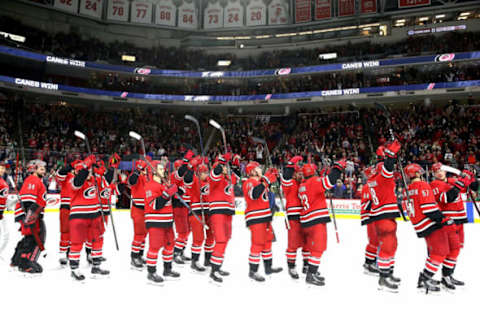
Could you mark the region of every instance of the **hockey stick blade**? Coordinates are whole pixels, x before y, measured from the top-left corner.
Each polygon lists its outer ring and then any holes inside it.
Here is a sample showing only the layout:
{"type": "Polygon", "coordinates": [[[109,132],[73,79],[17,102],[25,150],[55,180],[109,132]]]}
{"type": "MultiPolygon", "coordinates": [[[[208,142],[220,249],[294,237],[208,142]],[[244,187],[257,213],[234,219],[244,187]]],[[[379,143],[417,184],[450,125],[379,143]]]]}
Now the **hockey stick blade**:
{"type": "Polygon", "coordinates": [[[444,165],[442,165],[441,167],[441,171],[442,170],[446,172],[454,174],[459,176],[462,174],[462,170],[461,172],[460,170],[453,167],[448,166],[444,165]]]}
{"type": "Polygon", "coordinates": [[[86,138],[85,134],[84,134],[81,132],[77,130],[75,132],[74,130],[74,135],[79,138],[83,140],[87,139],[86,138]]]}
{"type": "Polygon", "coordinates": [[[253,137],[252,135],[251,139],[256,143],[266,144],[266,141],[263,139],[257,137],[253,137]]]}
{"type": "Polygon", "coordinates": [[[190,115],[189,116],[188,114],[184,116],[185,119],[193,122],[196,124],[198,124],[198,120],[194,117],[190,115]]]}
{"type": "Polygon", "coordinates": [[[214,120],[212,119],[210,119],[209,122],[209,124],[213,126],[215,128],[221,130],[223,130],[222,126],[214,120]]]}
{"type": "Polygon", "coordinates": [[[136,139],[137,140],[141,140],[142,138],[142,136],[137,133],[133,131],[130,131],[129,134],[129,136],[136,139]]]}

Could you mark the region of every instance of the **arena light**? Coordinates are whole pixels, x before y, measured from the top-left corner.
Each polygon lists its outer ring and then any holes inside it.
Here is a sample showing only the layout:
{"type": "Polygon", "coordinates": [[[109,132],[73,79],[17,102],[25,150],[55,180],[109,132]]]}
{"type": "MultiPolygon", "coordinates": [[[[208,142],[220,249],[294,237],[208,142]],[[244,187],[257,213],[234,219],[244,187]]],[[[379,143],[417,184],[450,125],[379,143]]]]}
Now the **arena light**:
{"type": "Polygon", "coordinates": [[[446,15],[444,14],[438,14],[440,15],[436,15],[435,18],[437,19],[441,19],[446,17],[446,15]]]}
{"type": "Polygon", "coordinates": [[[318,57],[320,60],[325,60],[336,59],[337,57],[337,53],[335,52],[331,53],[329,53],[319,54],[318,57]]]}
{"type": "Polygon", "coordinates": [[[134,62],[136,61],[136,57],[131,55],[122,55],[121,60],[124,61],[130,62],[134,62]]]}
{"type": "Polygon", "coordinates": [[[24,43],[26,39],[26,37],[14,34],[4,32],[0,32],[0,35],[6,38],[8,38],[12,40],[17,42],[24,43]]]}
{"type": "Polygon", "coordinates": [[[298,35],[308,35],[314,33],[311,31],[306,31],[302,32],[299,32],[298,35]]]}
{"type": "Polygon", "coordinates": [[[467,20],[468,18],[468,16],[460,16],[460,18],[459,16],[457,20],[467,20]]]}
{"type": "Polygon", "coordinates": [[[257,39],[266,39],[272,37],[269,35],[259,35],[254,37],[257,39]]]}
{"type": "Polygon", "coordinates": [[[460,16],[464,17],[462,16],[468,16],[472,14],[471,12],[461,12],[463,13],[460,13],[460,16]]]}
{"type": "Polygon", "coordinates": [[[286,37],[295,36],[298,34],[296,33],[284,33],[280,34],[277,34],[274,36],[279,37],[286,37]]]}
{"type": "Polygon", "coordinates": [[[217,65],[218,66],[220,66],[227,67],[231,65],[231,61],[229,60],[218,60],[217,65]]]}
{"type": "Polygon", "coordinates": [[[406,21],[406,19],[399,19],[395,21],[396,24],[403,23],[407,22],[406,21]]]}
{"type": "Polygon", "coordinates": [[[422,22],[430,20],[429,19],[429,17],[420,17],[419,20],[420,21],[422,22]]]}

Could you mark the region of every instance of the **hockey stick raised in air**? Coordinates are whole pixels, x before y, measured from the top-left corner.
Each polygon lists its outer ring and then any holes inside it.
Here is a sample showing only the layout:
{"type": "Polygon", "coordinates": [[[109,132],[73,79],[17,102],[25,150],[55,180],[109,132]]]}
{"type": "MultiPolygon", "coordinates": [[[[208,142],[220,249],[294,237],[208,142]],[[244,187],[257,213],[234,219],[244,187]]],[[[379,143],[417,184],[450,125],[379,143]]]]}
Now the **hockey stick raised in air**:
{"type": "MultiPolygon", "coordinates": [[[[284,196],[282,187],[280,182],[278,178],[277,179],[276,183],[277,185],[280,198],[280,202],[282,209],[281,211],[283,215],[287,229],[288,230],[290,230],[290,223],[289,223],[285,205],[284,204],[284,196]]],[[[267,161],[269,164],[271,168],[273,166],[270,153],[266,142],[264,139],[255,137],[251,137],[254,142],[262,144],[266,150],[266,155],[267,161]]]]}
{"type": "MultiPolygon", "coordinates": [[[[93,166],[92,165],[90,172],[91,172],[93,177],[94,177],[94,183],[96,191],[97,198],[100,206],[101,207],[101,211],[100,211],[103,223],[106,227],[106,222],[105,217],[103,213],[103,204],[101,200],[100,193],[97,182],[95,174],[93,170],[93,166]]],[[[85,134],[77,130],[74,133],[75,136],[81,139],[85,142],[87,149],[89,155],[93,155],[90,148],[89,141],[85,134]]],[[[111,212],[111,216],[112,230],[117,251],[119,250],[118,239],[117,240],[116,230],[113,219],[113,213],[111,212]]]]}
{"type": "MultiPolygon", "coordinates": [[[[411,208],[413,208],[413,203],[410,197],[410,195],[408,191],[408,187],[405,173],[404,172],[400,157],[397,154],[397,161],[398,167],[400,170],[402,180],[407,198],[407,211],[410,213],[411,208]]],[[[391,120],[391,114],[387,107],[384,105],[377,102],[376,101],[375,105],[378,109],[382,111],[389,127],[389,131],[392,141],[396,140],[395,139],[395,136],[392,129],[391,120]]],[[[402,210],[400,210],[400,213],[404,221],[408,221],[407,220],[402,210]]]]}
{"type": "MultiPolygon", "coordinates": [[[[158,176],[160,176],[150,162],[146,157],[145,147],[144,144],[143,137],[139,134],[133,131],[129,131],[129,136],[141,142],[142,147],[143,151],[143,158],[144,160],[151,169],[154,174],[158,176]]],[[[190,206],[177,194],[179,193],[175,193],[175,198],[177,198],[189,211],[202,225],[208,229],[209,229],[208,225],[199,218],[198,217],[192,210],[190,206]]]]}

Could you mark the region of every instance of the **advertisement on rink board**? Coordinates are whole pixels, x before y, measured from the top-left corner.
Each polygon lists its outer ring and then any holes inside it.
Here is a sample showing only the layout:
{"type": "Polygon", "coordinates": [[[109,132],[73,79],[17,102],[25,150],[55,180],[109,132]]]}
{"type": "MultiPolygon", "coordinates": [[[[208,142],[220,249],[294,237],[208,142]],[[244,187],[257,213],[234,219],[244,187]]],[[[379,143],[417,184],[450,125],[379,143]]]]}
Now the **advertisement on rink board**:
{"type": "MultiPolygon", "coordinates": [[[[333,205],[336,215],[342,218],[360,219],[360,200],[356,199],[333,199],[333,205]]],[[[47,194],[47,204],[45,208],[46,211],[58,211],[60,207],[60,194],[47,194]]],[[[235,206],[237,215],[243,215],[246,208],[246,203],[244,197],[235,197],[235,206]]],[[[466,201],[465,205],[469,222],[473,222],[476,216],[475,213],[473,203],[466,201]]],[[[14,209],[17,198],[15,194],[9,194],[6,205],[7,205],[7,210],[11,211],[14,209]]],[[[115,209],[116,197],[114,194],[112,197],[112,208],[115,209]]],[[[278,197],[276,200],[277,205],[281,208],[280,200],[278,197]]],[[[475,202],[480,208],[480,201],[475,202]]]]}

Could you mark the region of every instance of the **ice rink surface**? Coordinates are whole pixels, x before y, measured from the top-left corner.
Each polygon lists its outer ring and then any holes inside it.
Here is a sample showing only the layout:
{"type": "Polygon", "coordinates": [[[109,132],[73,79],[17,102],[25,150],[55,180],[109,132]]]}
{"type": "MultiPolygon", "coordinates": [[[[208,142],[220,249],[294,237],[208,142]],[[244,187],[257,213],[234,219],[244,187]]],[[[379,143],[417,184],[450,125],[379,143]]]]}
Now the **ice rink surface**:
{"type": "MultiPolygon", "coordinates": [[[[181,267],[175,264],[173,269],[181,273],[181,280],[166,282],[163,287],[147,284],[147,271],[135,271],[130,269],[130,247],[133,231],[128,211],[113,212],[121,249],[118,253],[115,249],[113,235],[110,226],[105,235],[104,256],[108,259],[102,266],[112,271],[108,279],[90,279],[88,266],[82,250],[81,267],[88,279],[82,284],[72,280],[69,269],[59,269],[58,258],[59,225],[58,213],[47,213],[45,219],[47,227],[46,256],[39,259],[45,271],[40,277],[26,278],[20,272],[11,270],[8,265],[16,243],[20,237],[12,214],[5,214],[11,239],[0,260],[0,287],[2,315],[146,315],[293,315],[298,314],[321,315],[407,315],[444,315],[452,313],[459,315],[477,315],[475,301],[480,290],[479,256],[480,225],[466,224],[466,244],[460,255],[456,273],[457,278],[466,282],[466,287],[453,293],[443,292],[437,296],[421,294],[416,289],[418,274],[423,268],[426,257],[425,240],[417,238],[410,223],[398,222],[398,245],[395,274],[403,280],[398,294],[377,291],[377,278],[363,274],[364,250],[366,243],[366,231],[357,220],[338,220],[340,244],[336,244],[333,224],[329,224],[328,247],[322,258],[320,272],[326,277],[326,286],[318,288],[307,287],[303,275],[298,282],[291,280],[286,271],[285,251],[287,239],[283,219],[276,216],[274,223],[277,240],[273,246],[274,266],[282,266],[284,271],[263,283],[253,283],[248,277],[249,231],[245,226],[243,216],[234,216],[233,237],[228,247],[223,268],[231,273],[220,288],[210,283],[207,273],[202,274],[194,273],[188,265],[181,267]]],[[[297,267],[301,268],[301,253],[297,257],[297,267]]],[[[159,259],[159,272],[164,270],[159,259]]],[[[187,251],[190,256],[189,245],[187,251]]]]}

